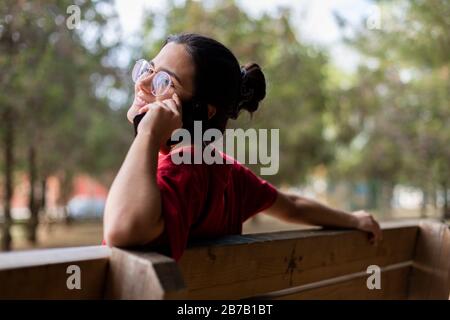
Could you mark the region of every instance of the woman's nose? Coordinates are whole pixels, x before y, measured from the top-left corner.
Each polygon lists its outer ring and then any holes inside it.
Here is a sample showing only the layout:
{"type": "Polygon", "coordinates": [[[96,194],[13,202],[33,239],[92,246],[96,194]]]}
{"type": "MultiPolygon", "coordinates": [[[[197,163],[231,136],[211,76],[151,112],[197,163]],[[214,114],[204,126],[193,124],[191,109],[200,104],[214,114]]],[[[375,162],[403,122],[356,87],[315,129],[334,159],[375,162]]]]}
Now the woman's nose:
{"type": "Polygon", "coordinates": [[[146,94],[150,95],[152,94],[151,87],[152,79],[152,75],[149,74],[144,76],[139,80],[138,84],[138,88],[144,92],[146,94]]]}

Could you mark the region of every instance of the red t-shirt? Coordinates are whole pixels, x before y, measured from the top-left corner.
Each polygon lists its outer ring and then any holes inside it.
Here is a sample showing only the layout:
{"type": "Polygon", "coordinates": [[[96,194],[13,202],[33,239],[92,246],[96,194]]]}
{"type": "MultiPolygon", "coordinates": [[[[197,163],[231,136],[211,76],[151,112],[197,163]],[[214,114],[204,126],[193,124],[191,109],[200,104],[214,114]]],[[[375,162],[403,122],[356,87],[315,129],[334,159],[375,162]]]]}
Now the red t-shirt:
{"type": "MultiPolygon", "coordinates": [[[[271,206],[275,201],[278,192],[273,185],[257,176],[249,169],[225,153],[216,150],[224,160],[222,164],[193,164],[174,164],[170,153],[166,155],[159,153],[157,176],[157,183],[160,189],[162,212],[165,223],[164,232],[150,244],[167,245],[171,251],[167,253],[177,261],[181,258],[189,239],[209,238],[242,233],[242,225],[247,219],[271,206]],[[233,163],[227,165],[226,160],[233,163]]],[[[192,155],[194,151],[193,146],[176,148],[173,152],[188,152],[192,155]]]]}

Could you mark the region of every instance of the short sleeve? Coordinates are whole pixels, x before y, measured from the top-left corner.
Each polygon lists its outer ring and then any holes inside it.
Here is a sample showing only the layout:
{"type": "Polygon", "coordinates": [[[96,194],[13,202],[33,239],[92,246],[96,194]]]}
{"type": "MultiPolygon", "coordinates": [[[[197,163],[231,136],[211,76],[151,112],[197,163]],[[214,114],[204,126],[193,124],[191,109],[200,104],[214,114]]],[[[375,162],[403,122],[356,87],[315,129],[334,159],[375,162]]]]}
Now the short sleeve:
{"type": "Polygon", "coordinates": [[[239,173],[238,182],[242,191],[242,212],[241,221],[244,222],[254,215],[272,206],[276,199],[278,192],[276,188],[272,184],[253,173],[250,169],[239,163],[239,173]]]}
{"type": "Polygon", "coordinates": [[[161,204],[162,213],[165,224],[163,233],[156,239],[155,243],[168,245],[170,249],[170,255],[177,261],[180,259],[186,247],[189,236],[190,227],[196,219],[201,211],[203,206],[205,193],[204,190],[205,186],[204,177],[199,167],[194,164],[184,164],[176,165],[172,163],[158,170],[157,175],[157,183],[160,190],[161,204]]]}

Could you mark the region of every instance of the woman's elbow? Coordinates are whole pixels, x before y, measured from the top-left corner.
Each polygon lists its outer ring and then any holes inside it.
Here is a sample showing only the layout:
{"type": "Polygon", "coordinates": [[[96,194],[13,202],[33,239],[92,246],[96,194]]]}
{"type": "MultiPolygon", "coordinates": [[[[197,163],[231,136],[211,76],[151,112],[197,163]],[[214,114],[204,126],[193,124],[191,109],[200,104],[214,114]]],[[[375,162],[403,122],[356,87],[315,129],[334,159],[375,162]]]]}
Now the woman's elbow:
{"type": "Polygon", "coordinates": [[[111,247],[124,247],[132,245],[130,239],[131,241],[131,234],[133,233],[125,228],[117,226],[106,226],[105,224],[104,229],[104,239],[107,245],[111,247]]]}
{"type": "Polygon", "coordinates": [[[153,223],[147,223],[127,221],[122,220],[120,221],[105,221],[104,226],[104,239],[107,245],[111,247],[127,247],[147,244],[158,237],[163,232],[164,222],[162,218],[153,223]]]}

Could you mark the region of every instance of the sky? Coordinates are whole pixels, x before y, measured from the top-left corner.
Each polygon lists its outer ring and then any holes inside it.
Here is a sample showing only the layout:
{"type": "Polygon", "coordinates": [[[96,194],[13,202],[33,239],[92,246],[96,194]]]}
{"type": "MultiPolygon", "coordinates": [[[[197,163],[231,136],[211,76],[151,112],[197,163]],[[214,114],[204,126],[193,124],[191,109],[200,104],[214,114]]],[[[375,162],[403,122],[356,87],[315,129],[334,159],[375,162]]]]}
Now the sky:
{"type": "MultiPolygon", "coordinates": [[[[354,51],[346,47],[340,40],[340,31],[333,16],[333,12],[337,12],[342,16],[352,23],[357,23],[370,15],[374,7],[369,0],[251,0],[237,0],[241,8],[245,10],[251,15],[258,16],[265,12],[274,13],[279,6],[288,6],[292,8],[292,14],[293,22],[297,29],[297,34],[301,40],[321,45],[329,49],[334,62],[342,68],[348,71],[352,71],[356,67],[359,57],[354,51]]],[[[143,18],[143,8],[149,8],[159,12],[166,9],[166,0],[115,0],[115,5],[119,15],[119,19],[125,34],[131,34],[140,28],[143,18]]]]}

